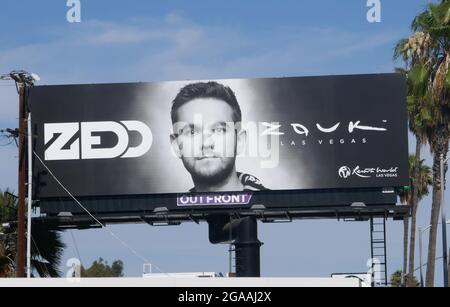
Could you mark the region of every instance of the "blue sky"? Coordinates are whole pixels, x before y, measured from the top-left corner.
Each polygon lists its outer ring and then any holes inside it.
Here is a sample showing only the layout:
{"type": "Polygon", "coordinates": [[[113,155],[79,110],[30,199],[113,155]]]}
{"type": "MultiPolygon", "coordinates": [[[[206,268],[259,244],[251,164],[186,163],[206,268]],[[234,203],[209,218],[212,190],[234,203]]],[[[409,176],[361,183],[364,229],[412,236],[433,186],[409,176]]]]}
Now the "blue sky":
{"type": "MultiPolygon", "coordinates": [[[[96,83],[221,78],[244,78],[390,72],[397,64],[392,61],[393,46],[399,39],[408,35],[412,18],[425,7],[427,0],[382,0],[382,23],[368,23],[366,19],[366,0],[280,1],[267,0],[227,1],[154,1],[82,0],[82,22],[71,24],[66,21],[66,1],[47,1],[3,0],[0,12],[0,73],[6,73],[13,69],[25,69],[39,74],[42,80],[39,84],[96,83]]],[[[358,272],[367,270],[366,263],[369,253],[369,223],[348,223],[333,221],[297,221],[290,224],[260,225],[260,239],[265,243],[261,251],[261,267],[263,276],[299,276],[306,277],[327,276],[335,272],[358,272]]],[[[111,230],[165,272],[192,271],[228,271],[227,245],[212,246],[208,241],[206,224],[185,224],[177,227],[153,228],[147,225],[114,225],[111,230]]],[[[108,260],[123,259],[127,276],[140,276],[143,262],[125,249],[104,230],[86,230],[72,232],[83,264],[87,265],[100,256],[108,260]]],[[[17,111],[17,96],[13,85],[4,81],[0,85],[0,128],[16,127],[17,111]]],[[[16,188],[16,148],[12,146],[0,146],[0,188],[16,188]]],[[[389,221],[388,228],[389,272],[402,268],[402,223],[389,221]]],[[[426,198],[419,213],[419,225],[429,225],[430,198],[426,198]]],[[[67,232],[64,236],[67,247],[65,259],[78,257],[72,235],[67,232]]],[[[436,265],[438,284],[441,279],[441,262],[436,265]]],[[[410,149],[414,149],[414,139],[410,137],[410,149]]],[[[424,152],[429,161],[428,148],[424,152]]]]}

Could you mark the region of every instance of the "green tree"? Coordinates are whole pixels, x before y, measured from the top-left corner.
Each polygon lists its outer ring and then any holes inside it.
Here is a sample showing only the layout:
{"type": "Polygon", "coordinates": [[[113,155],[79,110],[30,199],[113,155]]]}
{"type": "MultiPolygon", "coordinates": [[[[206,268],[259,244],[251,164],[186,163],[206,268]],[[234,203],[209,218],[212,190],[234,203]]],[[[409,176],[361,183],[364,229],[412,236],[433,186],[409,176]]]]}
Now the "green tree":
{"type": "Polygon", "coordinates": [[[86,269],[82,266],[81,269],[81,277],[123,277],[123,262],[120,260],[116,260],[109,266],[108,262],[101,258],[98,260],[94,261],[90,267],[86,269]]]}
{"type": "MultiPolygon", "coordinates": [[[[65,246],[62,241],[60,231],[51,229],[48,224],[38,223],[33,223],[32,228],[31,261],[32,269],[37,272],[40,277],[58,277],[62,274],[59,269],[65,246]]],[[[0,228],[0,233],[4,233],[0,237],[0,276],[13,276],[11,269],[15,268],[15,256],[17,253],[16,245],[17,235],[16,223],[17,219],[17,201],[8,190],[4,191],[0,191],[0,225],[4,223],[10,223],[10,227],[6,228],[0,228]]]]}
{"type": "Polygon", "coordinates": [[[429,187],[432,183],[432,172],[430,167],[424,164],[424,160],[420,160],[417,168],[415,164],[417,160],[414,155],[409,155],[409,174],[413,193],[409,190],[404,190],[400,195],[402,200],[413,208],[411,215],[411,233],[409,245],[410,256],[409,263],[409,273],[406,269],[407,249],[408,227],[405,228],[404,241],[404,255],[403,276],[404,280],[402,282],[404,286],[408,285],[405,280],[414,281],[414,260],[415,238],[416,228],[417,210],[418,204],[414,208],[412,203],[413,199],[412,195],[416,193],[419,201],[429,193],[429,187]],[[415,172],[418,168],[419,172],[419,179],[415,178],[415,172]]]}
{"type": "Polygon", "coordinates": [[[15,198],[8,190],[4,191],[4,192],[0,190],[0,277],[13,277],[15,270],[16,241],[16,232],[14,228],[8,227],[4,227],[1,225],[8,223],[9,221],[13,221],[17,220],[16,202],[15,198]]]}
{"type": "Polygon", "coordinates": [[[11,277],[13,277],[14,272],[14,268],[13,264],[14,262],[13,257],[15,256],[11,253],[11,249],[5,244],[4,239],[0,238],[0,278],[11,277]]]}
{"type": "MultiPolygon", "coordinates": [[[[440,157],[446,158],[449,144],[450,85],[450,76],[449,72],[450,56],[450,1],[443,1],[439,5],[430,4],[427,10],[416,17],[413,23],[413,30],[423,32],[430,36],[429,59],[429,64],[423,67],[428,70],[429,80],[428,90],[433,102],[432,110],[433,124],[428,132],[428,137],[433,155],[433,199],[430,225],[431,224],[428,253],[426,280],[426,285],[430,287],[434,285],[437,231],[440,206],[440,194],[443,187],[443,179],[440,175],[440,157]]],[[[447,169],[447,163],[444,167],[444,175],[447,169]]]]}
{"type": "Polygon", "coordinates": [[[32,223],[31,264],[32,268],[42,277],[61,277],[61,272],[59,268],[61,263],[65,246],[62,240],[60,231],[50,229],[48,224],[40,223],[32,223]]]}
{"type": "MultiPolygon", "coordinates": [[[[390,283],[392,288],[393,287],[401,287],[405,285],[401,282],[403,282],[404,278],[401,277],[404,277],[401,270],[396,270],[391,276],[390,283]]],[[[411,280],[408,276],[407,280],[408,284],[413,287],[418,287],[421,285],[420,284],[416,278],[414,276],[411,280]]]]}
{"type": "MultiPolygon", "coordinates": [[[[426,10],[418,15],[413,22],[411,28],[414,34],[398,43],[395,49],[395,56],[403,58],[407,66],[408,80],[408,110],[410,114],[410,124],[418,124],[416,136],[420,144],[425,138],[429,142],[431,151],[433,155],[433,189],[430,232],[428,252],[428,262],[426,280],[427,286],[434,286],[434,279],[437,229],[440,206],[440,193],[442,188],[440,174],[440,156],[446,158],[449,144],[450,84],[450,2],[445,0],[438,4],[429,4],[426,10]]],[[[413,196],[413,211],[417,210],[418,196],[413,196]]],[[[417,169],[414,177],[417,181],[419,169],[417,169]]],[[[410,259],[410,274],[414,264],[410,259]]],[[[419,155],[416,148],[416,159],[421,160],[419,155]]],[[[444,175],[447,169],[447,164],[445,164],[444,175]]]]}
{"type": "MultiPolygon", "coordinates": [[[[409,121],[409,128],[416,138],[415,161],[410,161],[410,166],[409,173],[412,193],[408,193],[403,199],[408,206],[410,206],[412,220],[411,229],[415,229],[415,222],[419,199],[419,190],[414,188],[414,182],[420,182],[420,167],[414,167],[420,165],[421,157],[421,148],[427,141],[427,135],[428,129],[432,124],[433,119],[431,113],[432,100],[429,94],[428,87],[428,74],[427,70],[423,68],[429,61],[429,54],[430,36],[422,32],[418,32],[405,39],[401,40],[395,47],[394,56],[396,59],[400,57],[404,60],[406,67],[405,69],[398,68],[397,71],[405,75],[407,82],[407,106],[409,121]]],[[[404,218],[404,245],[403,278],[405,279],[407,275],[408,247],[408,225],[409,219],[406,215],[404,218]]],[[[415,231],[411,231],[409,255],[409,273],[413,274],[414,269],[415,247],[415,231]]],[[[404,280],[403,285],[407,286],[404,280]]]]}
{"type": "MultiPolygon", "coordinates": [[[[405,215],[403,218],[403,227],[404,225],[403,234],[403,267],[401,273],[403,274],[399,275],[404,278],[399,282],[403,285],[406,285],[405,279],[406,279],[407,272],[408,256],[408,241],[409,227],[408,225],[409,221],[409,217],[405,215]]],[[[408,186],[408,189],[402,189],[399,194],[401,203],[410,206],[412,197],[411,189],[408,186]]],[[[411,178],[410,177],[410,182],[412,182],[411,178]]]]}
{"type": "Polygon", "coordinates": [[[412,184],[413,190],[417,198],[417,203],[413,207],[411,218],[411,224],[410,251],[409,266],[408,279],[411,283],[410,286],[415,286],[414,269],[415,260],[414,262],[415,241],[416,227],[417,215],[417,211],[419,203],[423,197],[429,194],[429,186],[433,184],[432,177],[432,171],[430,167],[424,164],[424,160],[420,160],[418,165],[414,164],[418,162],[414,156],[410,156],[410,174],[414,171],[415,173],[418,169],[418,178],[416,177],[412,178],[412,184]]]}

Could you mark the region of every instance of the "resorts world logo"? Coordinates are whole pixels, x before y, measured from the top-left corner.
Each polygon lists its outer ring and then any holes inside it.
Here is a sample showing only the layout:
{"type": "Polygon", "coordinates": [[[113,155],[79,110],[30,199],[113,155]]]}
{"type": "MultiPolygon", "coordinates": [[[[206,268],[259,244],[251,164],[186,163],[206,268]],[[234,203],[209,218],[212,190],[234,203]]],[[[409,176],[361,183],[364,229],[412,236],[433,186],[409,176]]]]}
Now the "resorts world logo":
{"type": "Polygon", "coordinates": [[[339,170],[338,172],[339,176],[339,177],[344,178],[348,178],[351,174],[351,170],[350,168],[346,166],[342,166],[339,170]]]}
{"type": "Polygon", "coordinates": [[[340,178],[346,179],[353,175],[362,178],[388,178],[397,177],[398,173],[399,167],[382,168],[381,167],[371,168],[361,168],[360,166],[356,166],[353,170],[347,166],[343,166],[338,169],[338,174],[340,178]]]}

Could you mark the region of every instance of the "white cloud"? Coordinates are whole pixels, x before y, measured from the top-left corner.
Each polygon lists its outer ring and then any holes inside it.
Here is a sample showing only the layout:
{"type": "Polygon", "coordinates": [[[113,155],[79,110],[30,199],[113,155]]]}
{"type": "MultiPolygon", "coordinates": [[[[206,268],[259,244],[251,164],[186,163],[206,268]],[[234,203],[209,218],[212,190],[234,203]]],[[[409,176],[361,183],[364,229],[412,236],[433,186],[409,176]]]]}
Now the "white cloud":
{"type": "Polygon", "coordinates": [[[100,47],[103,45],[120,45],[139,44],[158,41],[158,40],[163,41],[171,36],[171,30],[166,22],[161,21],[157,22],[153,19],[141,19],[143,18],[130,21],[126,23],[119,23],[95,20],[83,22],[79,28],[69,30],[68,36],[76,38],[72,41],[76,41],[80,45],[85,45],[93,47],[100,47]]]}
{"type": "Polygon", "coordinates": [[[7,128],[6,125],[10,128],[11,123],[16,123],[18,118],[18,96],[16,88],[12,81],[1,81],[0,84],[0,129],[7,128]]]}
{"type": "MultiPolygon", "coordinates": [[[[248,32],[244,30],[198,24],[177,14],[170,14],[160,18],[134,18],[124,22],[84,21],[79,25],[52,30],[51,39],[14,47],[0,46],[0,72],[7,72],[13,69],[24,69],[38,73],[42,79],[42,84],[117,82],[218,78],[326,74],[333,73],[372,72],[391,68],[392,45],[401,37],[396,31],[369,33],[356,30],[346,31],[330,28],[309,28],[283,27],[262,31],[248,32]],[[367,55],[374,50],[385,52],[385,59],[379,52],[376,59],[370,59],[367,55]]],[[[0,147],[1,173],[0,188],[17,187],[17,150],[14,146],[0,147]]],[[[0,128],[12,127],[17,124],[17,95],[14,87],[0,87],[0,128]]],[[[268,247],[282,241],[274,239],[273,230],[265,231],[263,225],[261,235],[268,247]]],[[[364,268],[365,262],[357,259],[363,252],[354,254],[352,260],[356,267],[364,268]]],[[[80,242],[90,242],[87,238],[99,238],[95,231],[86,233],[80,242]]],[[[267,274],[274,274],[280,270],[289,275],[289,265],[271,271],[266,267],[267,274]]],[[[174,264],[173,260],[156,259],[164,268],[174,264]]],[[[182,246],[183,240],[175,241],[179,234],[174,232],[172,246],[182,246]]],[[[307,236],[298,246],[314,246],[307,236]]],[[[130,229],[130,238],[142,239],[130,229]]],[[[197,248],[211,248],[205,240],[204,245],[197,248]]],[[[184,232],[192,237],[192,228],[184,232]]],[[[305,230],[310,232],[311,225],[306,225],[305,230]]],[[[197,239],[205,229],[200,229],[197,239]]],[[[344,253],[339,259],[349,256],[344,253]]],[[[332,270],[332,266],[321,271],[332,270]]],[[[328,229],[322,225],[319,230],[328,229]]],[[[317,273],[309,270],[306,274],[317,273]]],[[[268,258],[276,256],[273,252],[268,258]]],[[[428,221],[422,221],[423,226],[428,221]]]]}
{"type": "Polygon", "coordinates": [[[15,143],[5,146],[7,144],[11,141],[10,140],[0,136],[0,159],[1,163],[0,172],[0,189],[4,190],[4,189],[8,188],[17,191],[17,186],[18,178],[17,171],[18,167],[17,150],[15,143]]]}
{"type": "MultiPolygon", "coordinates": [[[[10,48],[0,46],[0,71],[6,72],[18,68],[38,73],[42,79],[41,84],[94,83],[216,78],[252,77],[341,73],[352,73],[356,66],[362,70],[370,67],[367,72],[378,71],[378,67],[388,67],[392,55],[376,63],[361,65],[366,53],[380,48],[391,51],[393,43],[398,40],[400,34],[394,31],[373,34],[354,31],[345,31],[328,28],[308,28],[282,27],[260,32],[248,32],[237,29],[197,24],[177,14],[170,14],[160,18],[134,18],[125,22],[83,21],[79,27],[65,27],[59,30],[51,29],[52,38],[47,41],[10,48]]],[[[12,93],[5,94],[4,90],[0,89],[2,109],[0,123],[17,115],[12,93]]]]}
{"type": "MultiPolygon", "coordinates": [[[[355,65],[364,70],[366,66],[378,72],[380,67],[389,69],[391,54],[385,61],[362,67],[356,58],[365,59],[365,53],[378,48],[391,48],[400,35],[395,32],[372,35],[366,33],[350,32],[327,28],[279,28],[257,35],[240,30],[217,27],[208,27],[194,23],[176,14],[170,14],[160,19],[138,18],[122,23],[99,21],[84,21],[80,27],[61,30],[52,30],[52,37],[57,37],[48,41],[11,48],[0,47],[0,72],[7,72],[14,69],[23,69],[38,73],[42,79],[41,84],[94,83],[200,79],[262,77],[293,75],[305,75],[337,73],[352,73],[350,65],[355,65]]],[[[0,128],[13,127],[17,126],[18,100],[15,86],[0,86],[0,128]]],[[[15,177],[6,176],[0,183],[0,187],[14,185],[15,177]]],[[[5,171],[12,173],[14,168],[5,171]]]]}

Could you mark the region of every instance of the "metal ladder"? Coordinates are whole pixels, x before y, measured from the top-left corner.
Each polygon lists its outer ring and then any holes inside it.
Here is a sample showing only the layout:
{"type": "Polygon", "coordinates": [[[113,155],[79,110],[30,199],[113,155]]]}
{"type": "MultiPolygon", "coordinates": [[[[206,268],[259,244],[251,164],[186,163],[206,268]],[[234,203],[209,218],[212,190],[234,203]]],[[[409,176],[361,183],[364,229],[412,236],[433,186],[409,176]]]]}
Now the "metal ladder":
{"type": "MultiPolygon", "coordinates": [[[[234,277],[236,274],[236,264],[235,266],[236,260],[236,250],[234,244],[230,241],[232,241],[232,230],[230,226],[229,238],[230,240],[228,252],[229,252],[229,275],[233,275],[234,277]]],[[[231,223],[233,219],[231,215],[230,218],[230,223],[231,223]]]]}
{"type": "Polygon", "coordinates": [[[229,253],[229,274],[236,274],[235,257],[235,249],[233,244],[231,243],[230,242],[228,251],[229,253]]]}
{"type": "Polygon", "coordinates": [[[385,217],[371,217],[370,220],[371,251],[372,271],[372,286],[388,286],[387,260],[386,237],[386,221],[385,217]]]}

